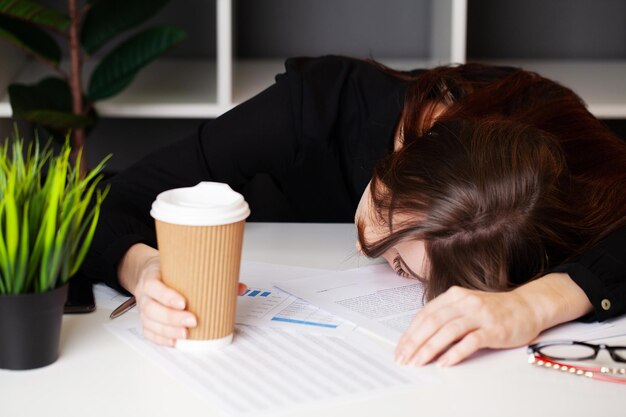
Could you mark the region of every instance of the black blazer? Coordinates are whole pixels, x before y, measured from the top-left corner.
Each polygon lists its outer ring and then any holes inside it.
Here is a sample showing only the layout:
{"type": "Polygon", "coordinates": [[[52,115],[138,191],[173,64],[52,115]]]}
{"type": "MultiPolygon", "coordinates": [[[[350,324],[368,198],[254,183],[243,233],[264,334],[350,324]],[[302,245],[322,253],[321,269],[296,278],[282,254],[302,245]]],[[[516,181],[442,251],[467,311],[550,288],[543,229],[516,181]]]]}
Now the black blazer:
{"type": "MultiPolygon", "coordinates": [[[[407,82],[397,79],[364,61],[343,57],[327,56],[318,58],[292,58],[285,62],[286,71],[276,77],[276,83],[254,97],[214,120],[203,123],[193,135],[149,155],[133,166],[109,180],[111,191],[104,204],[92,246],[81,272],[91,278],[101,280],[120,290],[116,270],[123,255],[132,244],[143,243],[156,247],[154,222],[149,213],[151,204],[158,193],[168,189],[195,185],[201,181],[217,181],[227,183],[244,195],[251,208],[250,220],[314,222],[351,222],[362,193],[371,178],[374,165],[393,148],[393,135],[401,113],[407,82]]],[[[567,272],[586,293],[594,305],[596,318],[605,319],[626,312],[626,228],[622,228],[588,253],[565,265],[559,265],[555,270],[567,272]],[[611,307],[607,309],[605,300],[610,300],[611,307]]]]}

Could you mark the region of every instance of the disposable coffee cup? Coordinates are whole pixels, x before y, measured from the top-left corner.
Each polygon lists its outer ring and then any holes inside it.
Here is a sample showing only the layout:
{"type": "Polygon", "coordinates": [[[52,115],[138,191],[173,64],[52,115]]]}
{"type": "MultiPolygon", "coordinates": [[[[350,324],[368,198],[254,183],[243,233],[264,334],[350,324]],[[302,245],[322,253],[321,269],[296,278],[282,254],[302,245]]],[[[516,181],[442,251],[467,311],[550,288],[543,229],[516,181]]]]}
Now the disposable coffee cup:
{"type": "Polygon", "coordinates": [[[248,205],[240,194],[234,191],[226,184],[211,182],[202,182],[195,186],[169,190],[159,194],[152,205],[151,215],[155,220],[163,283],[179,292],[187,299],[187,310],[197,315],[198,326],[190,329],[188,339],[179,339],[176,344],[177,348],[192,350],[211,350],[230,344],[233,338],[243,236],[245,220],[250,213],[248,205]]]}

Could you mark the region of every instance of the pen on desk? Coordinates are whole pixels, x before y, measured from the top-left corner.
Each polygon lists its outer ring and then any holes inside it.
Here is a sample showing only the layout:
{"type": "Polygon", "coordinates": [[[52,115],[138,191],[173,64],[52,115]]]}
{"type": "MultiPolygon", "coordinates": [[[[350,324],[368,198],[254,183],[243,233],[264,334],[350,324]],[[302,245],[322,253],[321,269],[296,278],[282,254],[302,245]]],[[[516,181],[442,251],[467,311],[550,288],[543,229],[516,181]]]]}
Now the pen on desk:
{"type": "Polygon", "coordinates": [[[109,319],[114,319],[120,316],[125,313],[131,309],[136,305],[136,301],[134,296],[132,296],[127,300],[125,301],[113,311],[110,315],[109,319]]]}

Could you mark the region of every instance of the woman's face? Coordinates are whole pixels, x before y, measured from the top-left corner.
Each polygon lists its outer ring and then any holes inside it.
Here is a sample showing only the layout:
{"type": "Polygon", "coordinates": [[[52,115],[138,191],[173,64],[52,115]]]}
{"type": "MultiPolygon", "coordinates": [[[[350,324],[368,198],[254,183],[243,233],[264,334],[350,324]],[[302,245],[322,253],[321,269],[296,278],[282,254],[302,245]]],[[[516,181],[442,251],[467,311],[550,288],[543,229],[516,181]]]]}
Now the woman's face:
{"type": "MultiPolygon", "coordinates": [[[[383,256],[394,270],[401,276],[419,278],[427,278],[427,257],[424,242],[419,240],[407,240],[398,243],[386,251],[383,256]]],[[[384,238],[389,235],[389,228],[377,214],[372,202],[369,183],[360,200],[355,217],[355,224],[363,223],[365,241],[374,242],[384,238]]],[[[426,129],[430,128],[433,124],[446,110],[447,106],[442,103],[437,102],[426,104],[420,116],[420,124],[426,129]]],[[[402,148],[404,141],[404,134],[402,124],[398,125],[394,138],[394,153],[402,148]]],[[[404,220],[399,216],[394,216],[394,224],[404,220]]],[[[357,251],[362,252],[358,239],[356,243],[357,251]]]]}
{"type": "MultiPolygon", "coordinates": [[[[399,276],[419,278],[423,279],[427,277],[427,257],[424,242],[420,240],[406,240],[401,241],[390,248],[382,255],[399,276]]],[[[385,224],[377,213],[372,201],[370,191],[370,185],[368,184],[360,200],[355,216],[355,223],[363,225],[363,234],[366,241],[371,242],[375,242],[388,236],[389,232],[389,227],[385,224]]],[[[394,223],[403,221],[402,215],[394,216],[394,223]]],[[[357,239],[356,246],[358,251],[361,252],[360,242],[357,239]]]]}

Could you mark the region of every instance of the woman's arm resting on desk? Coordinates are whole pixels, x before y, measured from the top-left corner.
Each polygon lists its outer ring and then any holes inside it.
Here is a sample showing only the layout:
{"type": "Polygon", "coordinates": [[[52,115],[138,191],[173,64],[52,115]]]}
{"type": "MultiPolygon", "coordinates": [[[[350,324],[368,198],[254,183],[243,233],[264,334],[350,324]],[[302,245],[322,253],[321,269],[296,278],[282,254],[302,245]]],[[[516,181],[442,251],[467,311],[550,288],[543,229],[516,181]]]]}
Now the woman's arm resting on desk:
{"type": "Polygon", "coordinates": [[[530,342],[542,331],[558,324],[576,319],[592,311],[592,306],[588,298],[578,285],[566,273],[551,273],[509,292],[493,293],[454,287],[433,300],[420,310],[400,341],[396,350],[396,357],[399,363],[419,366],[428,363],[442,353],[438,361],[441,366],[450,366],[460,362],[481,348],[509,348],[521,346],[530,342]]]}

